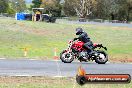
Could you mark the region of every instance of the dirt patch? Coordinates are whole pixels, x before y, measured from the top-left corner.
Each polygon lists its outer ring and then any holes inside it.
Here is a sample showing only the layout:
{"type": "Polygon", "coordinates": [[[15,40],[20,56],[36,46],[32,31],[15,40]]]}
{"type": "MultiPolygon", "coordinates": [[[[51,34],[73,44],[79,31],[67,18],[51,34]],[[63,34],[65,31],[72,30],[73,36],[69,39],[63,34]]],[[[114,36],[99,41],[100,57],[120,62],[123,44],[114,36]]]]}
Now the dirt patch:
{"type": "Polygon", "coordinates": [[[131,63],[132,62],[132,58],[110,58],[110,62],[116,62],[127,63],[131,63]]]}
{"type": "Polygon", "coordinates": [[[46,35],[46,36],[50,35],[50,32],[45,30],[34,29],[30,30],[32,29],[26,29],[25,32],[34,34],[41,35],[46,35]]]}
{"type": "Polygon", "coordinates": [[[132,30],[132,28],[124,27],[113,27],[114,29],[123,30],[132,30]]]}

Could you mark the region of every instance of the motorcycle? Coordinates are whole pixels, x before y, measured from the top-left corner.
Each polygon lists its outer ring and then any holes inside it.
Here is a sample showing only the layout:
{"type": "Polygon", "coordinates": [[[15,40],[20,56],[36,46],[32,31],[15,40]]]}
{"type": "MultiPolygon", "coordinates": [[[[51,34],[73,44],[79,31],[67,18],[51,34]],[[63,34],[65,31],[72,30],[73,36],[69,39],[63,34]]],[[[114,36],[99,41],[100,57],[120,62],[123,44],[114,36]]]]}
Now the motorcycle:
{"type": "Polygon", "coordinates": [[[102,45],[103,44],[98,44],[94,43],[92,46],[93,52],[92,54],[89,54],[86,49],[83,48],[84,43],[82,41],[76,40],[77,41],[70,40],[68,44],[68,48],[64,50],[60,53],[60,58],[62,62],[67,63],[71,63],[74,59],[78,59],[81,63],[82,61],[87,62],[92,60],[93,62],[93,59],[96,63],[101,64],[105,64],[108,60],[108,56],[106,52],[104,51],[105,50],[107,51],[107,48],[102,45]],[[102,49],[101,48],[105,49],[104,50],[100,50],[102,49]]]}

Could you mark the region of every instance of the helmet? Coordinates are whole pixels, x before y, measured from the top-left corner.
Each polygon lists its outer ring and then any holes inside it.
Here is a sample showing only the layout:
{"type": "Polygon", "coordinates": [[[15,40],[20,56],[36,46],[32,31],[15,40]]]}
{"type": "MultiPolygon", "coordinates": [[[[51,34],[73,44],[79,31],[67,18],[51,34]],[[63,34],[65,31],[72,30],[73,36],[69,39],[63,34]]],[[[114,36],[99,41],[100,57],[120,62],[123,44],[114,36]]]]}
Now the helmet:
{"type": "Polygon", "coordinates": [[[81,28],[76,28],[76,35],[78,35],[82,33],[83,31],[83,29],[81,28]]]}

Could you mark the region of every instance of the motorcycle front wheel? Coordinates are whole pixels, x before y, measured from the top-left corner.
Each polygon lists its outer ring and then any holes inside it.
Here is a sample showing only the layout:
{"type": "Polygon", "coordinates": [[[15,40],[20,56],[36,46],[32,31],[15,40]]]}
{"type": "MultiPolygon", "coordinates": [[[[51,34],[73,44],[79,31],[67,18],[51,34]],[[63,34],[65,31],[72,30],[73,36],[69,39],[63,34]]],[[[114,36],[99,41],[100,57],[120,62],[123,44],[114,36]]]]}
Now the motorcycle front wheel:
{"type": "Polygon", "coordinates": [[[60,58],[62,62],[67,63],[71,63],[74,59],[73,53],[72,52],[68,52],[65,50],[63,50],[60,54],[60,58]]]}

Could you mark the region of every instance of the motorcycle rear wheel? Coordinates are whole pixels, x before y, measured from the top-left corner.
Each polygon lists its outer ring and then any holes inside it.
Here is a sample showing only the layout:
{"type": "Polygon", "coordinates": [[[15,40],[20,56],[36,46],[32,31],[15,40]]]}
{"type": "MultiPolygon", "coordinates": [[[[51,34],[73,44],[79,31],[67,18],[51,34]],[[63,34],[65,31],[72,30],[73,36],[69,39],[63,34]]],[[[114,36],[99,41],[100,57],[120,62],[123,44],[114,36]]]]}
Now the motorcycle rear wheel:
{"type": "Polygon", "coordinates": [[[96,58],[95,57],[95,62],[99,64],[105,64],[108,60],[108,56],[106,52],[102,51],[97,51],[98,54],[96,58]]]}
{"type": "Polygon", "coordinates": [[[63,50],[60,54],[60,58],[62,62],[67,63],[71,63],[74,59],[73,53],[72,52],[68,52],[65,50],[63,50]]]}

